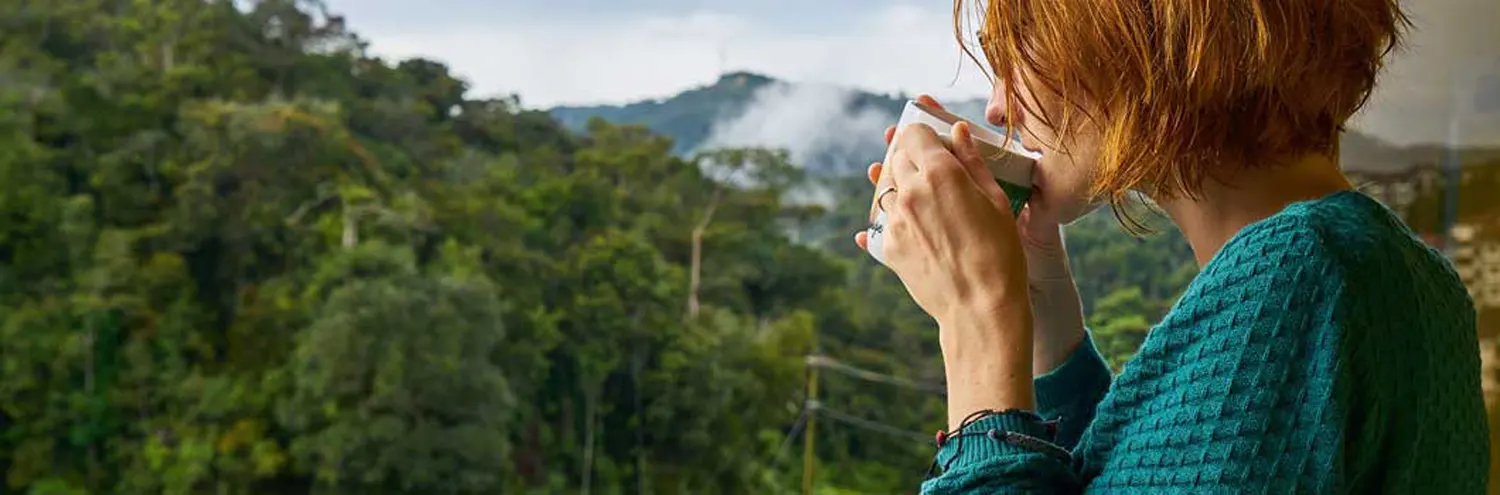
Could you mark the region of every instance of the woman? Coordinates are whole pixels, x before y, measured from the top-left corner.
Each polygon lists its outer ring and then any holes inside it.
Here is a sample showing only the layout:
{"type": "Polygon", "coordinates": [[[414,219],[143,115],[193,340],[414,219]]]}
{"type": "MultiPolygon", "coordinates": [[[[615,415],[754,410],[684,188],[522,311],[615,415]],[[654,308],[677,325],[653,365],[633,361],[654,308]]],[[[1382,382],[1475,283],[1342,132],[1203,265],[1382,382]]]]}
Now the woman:
{"type": "MultiPolygon", "coordinates": [[[[1406,19],[1394,1],[1154,0],[1009,0],[982,7],[979,42],[996,80],[986,120],[1016,131],[1028,149],[1040,151],[1036,195],[1018,219],[1009,215],[1004,194],[988,176],[963,124],[957,125],[951,151],[926,127],[903,128],[886,163],[871,166],[876,207],[889,212],[884,257],[918,304],[938,322],[948,388],[948,431],[938,433],[937,473],[922,485],[926,493],[1130,491],[1241,492],[1367,492],[1482,493],[1489,455],[1472,303],[1449,265],[1379,203],[1353,190],[1337,166],[1337,138],[1347,120],[1362,106],[1406,19]],[[1112,377],[1087,336],[1058,227],[1102,204],[1118,205],[1135,192],[1147,197],[1184,233],[1202,270],[1119,375],[1112,377]]],[[[965,19],[961,0],[954,17],[965,19]]]]}

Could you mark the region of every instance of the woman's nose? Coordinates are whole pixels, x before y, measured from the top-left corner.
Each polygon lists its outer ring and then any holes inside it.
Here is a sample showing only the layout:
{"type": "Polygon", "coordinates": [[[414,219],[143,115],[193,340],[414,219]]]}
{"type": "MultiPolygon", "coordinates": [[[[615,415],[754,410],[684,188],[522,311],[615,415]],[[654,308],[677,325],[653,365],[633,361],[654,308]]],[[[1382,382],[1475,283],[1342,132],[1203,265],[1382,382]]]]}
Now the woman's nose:
{"type": "MultiPolygon", "coordinates": [[[[1006,127],[1019,126],[1021,122],[1008,122],[1007,109],[1007,104],[1003,89],[997,84],[995,90],[992,91],[985,108],[985,119],[989,124],[1001,127],[1006,127]]],[[[1019,121],[1021,116],[1015,115],[1008,118],[1019,121]]]]}

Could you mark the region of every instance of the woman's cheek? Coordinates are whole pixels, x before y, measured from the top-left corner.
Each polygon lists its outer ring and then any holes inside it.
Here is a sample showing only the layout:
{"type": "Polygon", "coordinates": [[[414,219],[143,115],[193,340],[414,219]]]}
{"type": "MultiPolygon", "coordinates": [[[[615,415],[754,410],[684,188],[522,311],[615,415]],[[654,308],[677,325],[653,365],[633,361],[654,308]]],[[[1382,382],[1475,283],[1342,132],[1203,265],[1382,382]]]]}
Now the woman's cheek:
{"type": "Polygon", "coordinates": [[[1090,201],[1089,194],[1089,173],[1076,163],[1057,163],[1044,159],[1038,166],[1039,179],[1037,184],[1043,188],[1042,192],[1047,198],[1048,205],[1055,215],[1059,223],[1066,224],[1090,213],[1102,205],[1098,202],[1090,201]]]}
{"type": "Polygon", "coordinates": [[[1034,183],[1050,204],[1059,205],[1071,201],[1072,197],[1077,195],[1072,163],[1066,162],[1061,155],[1044,155],[1037,163],[1034,169],[1034,183]]]}

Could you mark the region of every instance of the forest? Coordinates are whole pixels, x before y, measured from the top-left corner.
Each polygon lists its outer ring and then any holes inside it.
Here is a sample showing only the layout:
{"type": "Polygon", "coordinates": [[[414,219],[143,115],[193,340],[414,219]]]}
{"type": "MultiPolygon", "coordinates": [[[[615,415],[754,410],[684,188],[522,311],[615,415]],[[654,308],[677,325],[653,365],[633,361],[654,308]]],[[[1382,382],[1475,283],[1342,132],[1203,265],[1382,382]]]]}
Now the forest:
{"type": "MultiPolygon", "coordinates": [[[[863,178],[810,176],[779,149],[733,148],[681,156],[668,136],[595,118],[577,133],[514,97],[473,98],[466,83],[437,61],[375,58],[342,18],[312,0],[73,0],[0,3],[0,450],[1,492],[34,494],[469,493],[791,493],[800,489],[807,459],[819,493],[914,493],[933,452],[931,432],[942,426],[941,370],[934,324],[910,302],[898,280],[848,241],[864,222],[870,191],[863,178]],[[827,191],[827,203],[790,202],[791,191],[827,191]],[[808,401],[812,371],[819,371],[817,401],[808,401]]],[[[1195,272],[1186,244],[1170,230],[1139,238],[1123,234],[1106,212],[1069,227],[1068,238],[1092,330],[1113,365],[1123,363],[1195,272]]]]}

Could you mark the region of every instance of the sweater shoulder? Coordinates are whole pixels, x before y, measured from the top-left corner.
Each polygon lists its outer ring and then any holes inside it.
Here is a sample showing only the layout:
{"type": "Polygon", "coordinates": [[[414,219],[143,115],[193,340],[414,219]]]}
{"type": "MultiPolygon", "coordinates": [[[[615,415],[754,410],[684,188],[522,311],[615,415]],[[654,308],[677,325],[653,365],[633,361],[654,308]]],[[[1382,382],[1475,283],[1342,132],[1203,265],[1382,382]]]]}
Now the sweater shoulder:
{"type": "Polygon", "coordinates": [[[1096,476],[1091,486],[1131,488],[1143,481],[1190,491],[1370,491],[1384,487],[1438,487],[1440,492],[1465,492],[1482,484],[1488,459],[1472,306],[1447,261],[1419,241],[1383,205],[1352,191],[1292,206],[1242,230],[1208,263],[1121,372],[1099,407],[1080,456],[1086,475],[1096,476]]]}
{"type": "MultiPolygon", "coordinates": [[[[1200,276],[1204,290],[1223,290],[1224,286],[1250,284],[1280,291],[1326,291],[1338,297],[1315,299],[1338,307],[1343,317],[1354,317],[1348,310],[1410,313],[1411,301],[1420,298],[1424,305],[1454,310],[1444,314],[1458,314],[1473,306],[1454,268],[1439,252],[1422,242],[1387,208],[1363,194],[1345,191],[1323,199],[1292,204],[1279,213],[1244,228],[1222,248],[1200,276]]],[[[1316,309],[1306,304],[1295,304],[1293,308],[1316,309]]]]}
{"type": "Polygon", "coordinates": [[[1451,264],[1437,251],[1424,243],[1386,207],[1359,193],[1349,192],[1316,201],[1294,204],[1278,214],[1242,230],[1222,251],[1216,266],[1206,267],[1204,284],[1194,289],[1199,317],[1174,320],[1195,330],[1179,333],[1199,335],[1204,326],[1216,329],[1200,338],[1232,351],[1217,355],[1235,364],[1229,368],[1280,378],[1274,388],[1305,391],[1313,397],[1301,407],[1322,410],[1329,440],[1342,444],[1345,456],[1330,458],[1349,471],[1338,483],[1362,492],[1364,487],[1469,484],[1482,477],[1488,461],[1474,305],[1451,264]],[[1407,467],[1397,477],[1376,467],[1393,463],[1407,467]],[[1417,465],[1416,459],[1444,456],[1444,463],[1417,465]]]}
{"type": "MultiPolygon", "coordinates": [[[[1348,270],[1338,254],[1343,228],[1326,223],[1326,217],[1310,204],[1297,203],[1277,214],[1247,226],[1230,239],[1202,269],[1162,324],[1197,324],[1204,320],[1233,314],[1236,323],[1248,319],[1302,319],[1305,312],[1321,312],[1338,300],[1337,294],[1346,284],[1342,282],[1348,270]]],[[[1259,326],[1233,325],[1237,328],[1248,330],[1259,326]]]]}

